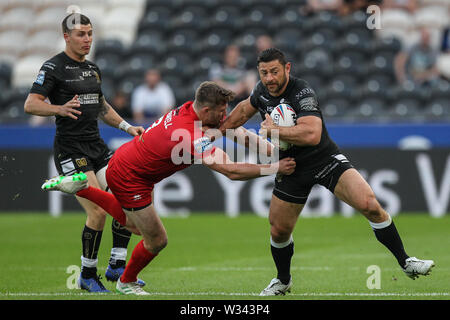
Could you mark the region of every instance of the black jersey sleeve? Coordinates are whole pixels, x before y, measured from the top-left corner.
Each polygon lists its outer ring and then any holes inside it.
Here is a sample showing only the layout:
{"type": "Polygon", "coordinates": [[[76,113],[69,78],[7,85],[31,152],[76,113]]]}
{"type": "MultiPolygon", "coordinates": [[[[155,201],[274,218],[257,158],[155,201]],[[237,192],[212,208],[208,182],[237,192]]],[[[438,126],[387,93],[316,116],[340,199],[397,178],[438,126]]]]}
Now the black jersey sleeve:
{"type": "Polygon", "coordinates": [[[296,93],[294,101],[294,107],[297,112],[297,117],[306,116],[311,115],[321,117],[321,109],[320,111],[318,100],[315,92],[309,85],[306,81],[301,81],[302,83],[301,89],[296,93]]]}
{"type": "Polygon", "coordinates": [[[258,81],[251,93],[250,96],[250,102],[254,108],[259,109],[260,109],[260,103],[259,98],[262,93],[263,87],[261,81],[258,81]]]}
{"type": "Polygon", "coordinates": [[[41,67],[36,79],[33,84],[31,90],[30,88],[30,93],[34,93],[42,95],[48,97],[50,93],[56,85],[57,81],[57,77],[56,64],[50,61],[46,61],[41,67]]]}

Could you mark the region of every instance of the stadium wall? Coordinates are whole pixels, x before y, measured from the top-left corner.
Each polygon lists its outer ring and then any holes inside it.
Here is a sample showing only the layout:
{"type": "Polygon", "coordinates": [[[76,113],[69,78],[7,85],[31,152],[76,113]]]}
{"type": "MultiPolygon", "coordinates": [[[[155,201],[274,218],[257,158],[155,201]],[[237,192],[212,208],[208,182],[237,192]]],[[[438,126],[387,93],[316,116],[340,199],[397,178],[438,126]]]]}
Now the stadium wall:
{"type": "MultiPolygon", "coordinates": [[[[440,217],[450,212],[450,125],[355,125],[331,125],[327,127],[331,135],[354,165],[369,182],[383,206],[393,215],[403,212],[427,212],[434,217],[440,217]]],[[[73,196],[67,196],[57,192],[46,193],[40,190],[40,186],[44,179],[56,174],[52,158],[52,150],[54,127],[31,128],[26,126],[0,127],[0,211],[47,211],[57,216],[65,211],[81,210],[73,196]]],[[[273,181],[273,177],[265,177],[248,181],[232,181],[200,165],[195,165],[159,183],[156,187],[155,204],[161,215],[186,215],[192,212],[224,212],[231,217],[250,212],[263,216],[267,216],[273,181]]],[[[302,216],[329,216],[337,213],[347,217],[355,214],[353,209],[338,200],[325,188],[317,186],[313,190],[302,216]]],[[[113,150],[129,138],[120,131],[110,128],[102,127],[102,136],[113,150]]],[[[251,130],[257,126],[249,126],[251,130]]]]}

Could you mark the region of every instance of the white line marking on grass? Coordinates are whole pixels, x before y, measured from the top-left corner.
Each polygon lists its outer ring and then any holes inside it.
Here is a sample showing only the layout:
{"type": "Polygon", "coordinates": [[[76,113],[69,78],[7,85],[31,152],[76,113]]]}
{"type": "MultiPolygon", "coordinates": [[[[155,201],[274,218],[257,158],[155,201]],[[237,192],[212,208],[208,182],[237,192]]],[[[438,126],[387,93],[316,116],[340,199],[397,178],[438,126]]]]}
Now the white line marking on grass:
{"type": "MultiPolygon", "coordinates": [[[[312,292],[313,293],[298,293],[288,294],[288,296],[299,297],[337,297],[341,296],[356,297],[445,297],[450,296],[450,292],[434,292],[412,293],[391,293],[387,292],[373,293],[347,292],[320,292],[316,293],[312,292]]],[[[53,296],[57,297],[62,296],[82,296],[117,295],[113,293],[96,293],[58,292],[54,293],[46,292],[7,292],[5,293],[0,293],[0,296],[7,297],[34,296],[53,296]]],[[[156,296],[259,296],[259,293],[229,292],[150,292],[151,295],[156,296]]]]}

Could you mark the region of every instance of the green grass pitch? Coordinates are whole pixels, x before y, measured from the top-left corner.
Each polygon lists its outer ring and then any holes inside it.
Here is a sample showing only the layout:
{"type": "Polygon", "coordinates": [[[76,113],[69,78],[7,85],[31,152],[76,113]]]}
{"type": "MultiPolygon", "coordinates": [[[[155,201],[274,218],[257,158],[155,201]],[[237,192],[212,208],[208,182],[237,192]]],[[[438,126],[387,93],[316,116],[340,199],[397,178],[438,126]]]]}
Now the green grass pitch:
{"type": "MultiPolygon", "coordinates": [[[[160,254],[139,276],[147,282],[146,290],[153,294],[144,298],[123,296],[113,293],[100,295],[69,288],[74,276],[66,271],[71,265],[79,266],[81,253],[81,231],[85,221],[85,214],[66,213],[59,218],[52,218],[48,214],[12,213],[1,213],[0,218],[1,271],[0,276],[0,300],[97,299],[216,300],[230,299],[243,300],[266,300],[259,293],[276,274],[269,247],[269,220],[247,213],[236,218],[229,218],[219,214],[195,214],[185,218],[162,218],[168,233],[169,244],[160,254]]],[[[330,218],[300,218],[294,231],[295,253],[292,262],[292,273],[294,285],[290,294],[269,299],[285,300],[340,299],[350,300],[357,299],[383,300],[398,299],[450,299],[450,215],[438,220],[424,214],[401,214],[394,218],[408,254],[426,259],[433,259],[436,265],[431,274],[413,281],[404,275],[391,253],[377,241],[367,221],[361,216],[346,218],[338,216],[330,218]],[[367,267],[377,265],[380,271],[380,289],[368,289],[367,282],[372,273],[367,273],[367,267]]],[[[99,255],[99,272],[104,275],[112,243],[110,227],[112,217],[108,217],[102,239],[99,255]]],[[[128,251],[128,257],[140,237],[133,236],[128,251]]],[[[105,286],[114,292],[114,284],[103,279],[105,286]]]]}

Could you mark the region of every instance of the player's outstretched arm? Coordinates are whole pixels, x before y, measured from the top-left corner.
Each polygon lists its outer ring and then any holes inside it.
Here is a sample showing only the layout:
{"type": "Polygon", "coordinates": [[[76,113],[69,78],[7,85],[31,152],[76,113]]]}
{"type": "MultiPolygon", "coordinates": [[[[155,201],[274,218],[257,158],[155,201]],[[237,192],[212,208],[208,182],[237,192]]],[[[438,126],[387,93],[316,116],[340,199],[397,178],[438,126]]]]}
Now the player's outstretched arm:
{"type": "Polygon", "coordinates": [[[202,163],[209,168],[222,174],[233,180],[246,180],[272,174],[279,173],[285,175],[289,175],[294,172],[296,164],[293,158],[285,158],[276,163],[268,164],[261,164],[241,163],[233,162],[223,150],[219,148],[216,148],[214,153],[210,154],[202,160],[202,163]]]}
{"type": "Polygon", "coordinates": [[[103,96],[101,102],[101,110],[99,116],[102,120],[104,122],[109,125],[113,127],[118,128],[128,133],[133,136],[136,136],[144,133],[145,129],[141,126],[133,126],[126,122],[112,107],[106,100],[103,96]]]}
{"type": "Polygon", "coordinates": [[[77,110],[80,106],[77,94],[73,98],[63,105],[54,105],[46,102],[46,97],[42,95],[34,93],[30,93],[27,98],[24,104],[24,109],[25,113],[40,116],[56,116],[69,117],[75,120],[79,118],[76,116],[81,114],[81,111],[77,110]]]}
{"type": "Polygon", "coordinates": [[[235,142],[244,146],[250,150],[257,152],[264,155],[271,156],[274,150],[275,146],[271,142],[255,133],[250,131],[245,128],[241,126],[234,130],[227,129],[226,133],[226,137],[229,138],[235,142]]]}
{"type": "Polygon", "coordinates": [[[221,134],[225,134],[227,129],[233,129],[237,128],[241,126],[249,120],[258,110],[252,105],[250,101],[250,97],[237,104],[235,108],[231,111],[229,115],[221,125],[219,129],[223,133],[221,134]]]}

